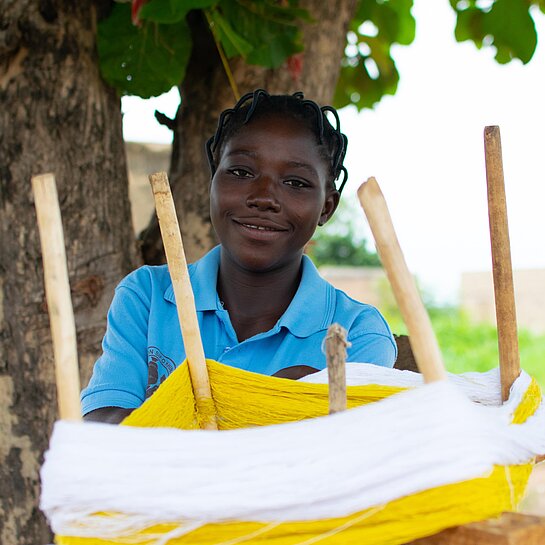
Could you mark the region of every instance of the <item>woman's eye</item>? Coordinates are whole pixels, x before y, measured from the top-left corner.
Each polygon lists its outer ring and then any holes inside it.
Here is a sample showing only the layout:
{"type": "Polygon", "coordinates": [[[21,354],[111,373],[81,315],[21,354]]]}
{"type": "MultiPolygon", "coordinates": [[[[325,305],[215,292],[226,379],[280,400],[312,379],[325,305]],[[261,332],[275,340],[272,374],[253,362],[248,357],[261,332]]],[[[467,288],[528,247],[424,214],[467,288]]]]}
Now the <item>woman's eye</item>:
{"type": "Polygon", "coordinates": [[[285,183],[283,184],[298,188],[308,187],[309,184],[301,180],[295,179],[289,179],[283,182],[285,183]]]}
{"type": "Polygon", "coordinates": [[[251,176],[251,173],[244,169],[240,168],[236,168],[228,170],[230,173],[237,177],[246,178],[251,176]]]}

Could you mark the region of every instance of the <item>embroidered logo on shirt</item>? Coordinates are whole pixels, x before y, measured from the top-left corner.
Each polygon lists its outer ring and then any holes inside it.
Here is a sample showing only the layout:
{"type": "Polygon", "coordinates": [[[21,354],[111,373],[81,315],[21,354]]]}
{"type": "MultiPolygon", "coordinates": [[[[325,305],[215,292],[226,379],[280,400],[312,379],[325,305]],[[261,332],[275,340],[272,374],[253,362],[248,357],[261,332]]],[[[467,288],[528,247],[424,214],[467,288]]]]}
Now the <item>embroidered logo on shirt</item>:
{"type": "Polygon", "coordinates": [[[167,356],[166,356],[156,347],[148,347],[148,384],[146,388],[146,399],[151,396],[174,370],[176,366],[173,360],[167,356]]]}

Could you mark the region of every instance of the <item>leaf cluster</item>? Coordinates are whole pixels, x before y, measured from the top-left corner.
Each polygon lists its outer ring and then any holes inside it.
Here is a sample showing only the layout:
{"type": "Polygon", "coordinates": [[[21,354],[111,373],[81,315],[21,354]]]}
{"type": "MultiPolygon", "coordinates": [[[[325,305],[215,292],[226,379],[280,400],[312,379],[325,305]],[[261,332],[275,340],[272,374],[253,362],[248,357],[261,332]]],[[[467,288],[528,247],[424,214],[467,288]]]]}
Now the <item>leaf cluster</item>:
{"type": "MultiPolygon", "coordinates": [[[[247,63],[272,68],[278,68],[291,56],[302,51],[301,23],[319,24],[307,11],[299,7],[296,0],[140,0],[143,5],[139,12],[140,26],[131,23],[131,6],[126,3],[115,3],[109,16],[100,23],[98,29],[98,47],[100,66],[104,78],[122,94],[137,95],[144,98],[161,94],[182,83],[193,44],[187,15],[196,9],[208,23],[212,37],[227,58],[241,56],[247,63]]],[[[350,24],[339,80],[333,102],[337,108],[352,104],[359,109],[373,107],[383,96],[396,93],[399,75],[392,53],[394,45],[409,45],[414,40],[416,24],[411,12],[414,0],[359,0],[354,17],[350,24]]],[[[532,14],[536,9],[545,12],[545,0],[449,0],[457,16],[455,36],[458,41],[471,40],[480,48],[491,46],[496,49],[495,59],[502,64],[518,58],[525,64],[531,59],[537,45],[537,34],[532,14]]]]}
{"type": "Polygon", "coordinates": [[[247,63],[273,68],[280,66],[289,56],[303,50],[301,33],[299,29],[300,22],[311,20],[306,10],[299,8],[294,1],[279,4],[273,0],[148,0],[138,13],[141,25],[135,26],[131,20],[131,6],[126,3],[115,3],[109,16],[99,23],[97,40],[100,65],[103,77],[123,95],[135,95],[145,98],[162,94],[183,81],[192,46],[191,30],[187,22],[187,15],[194,10],[200,10],[208,22],[214,39],[228,57],[242,56],[247,63]]]}
{"type": "Polygon", "coordinates": [[[368,249],[365,237],[360,234],[361,230],[354,218],[359,217],[353,207],[346,201],[342,201],[333,219],[323,227],[318,228],[312,240],[307,248],[307,253],[318,267],[325,265],[379,267],[381,263],[377,253],[368,249]]]}
{"type": "Polygon", "coordinates": [[[354,239],[350,234],[332,233],[325,232],[318,235],[314,238],[308,252],[307,252],[318,267],[325,265],[372,267],[380,267],[381,264],[377,254],[368,250],[365,243],[356,243],[354,239]]]}
{"type": "Polygon", "coordinates": [[[458,42],[469,40],[474,42],[479,49],[485,46],[492,46],[496,48],[495,60],[503,65],[514,59],[519,59],[525,64],[531,60],[537,45],[537,34],[531,8],[538,8],[545,13],[545,0],[496,0],[491,3],[484,3],[478,0],[450,0],[451,5],[456,12],[457,20],[455,31],[455,36],[458,42]]]}
{"type": "Polygon", "coordinates": [[[219,40],[228,58],[241,55],[248,64],[260,65],[269,68],[277,68],[290,56],[303,50],[302,37],[297,23],[311,20],[308,12],[293,5],[283,5],[268,1],[239,0],[235,1],[224,0],[218,3],[210,12],[213,27],[216,31],[219,40]]]}
{"type": "MultiPolygon", "coordinates": [[[[490,323],[482,322],[476,322],[464,311],[456,307],[450,307],[430,306],[428,310],[434,331],[438,340],[446,367],[449,372],[458,373],[475,371],[483,372],[499,366],[498,338],[496,326],[490,323]]],[[[545,388],[545,368],[542,363],[542,356],[545,345],[545,335],[533,333],[522,328],[518,332],[521,367],[537,380],[541,386],[545,388]]],[[[380,306],[383,313],[391,328],[396,334],[408,334],[397,309],[380,306]]]]}
{"type": "Polygon", "coordinates": [[[355,16],[350,25],[340,76],[333,103],[337,109],[352,103],[359,110],[373,107],[385,94],[395,95],[399,79],[399,74],[391,52],[392,46],[396,44],[409,45],[415,38],[415,20],[411,13],[413,0],[381,0],[370,1],[360,0],[355,16]]]}

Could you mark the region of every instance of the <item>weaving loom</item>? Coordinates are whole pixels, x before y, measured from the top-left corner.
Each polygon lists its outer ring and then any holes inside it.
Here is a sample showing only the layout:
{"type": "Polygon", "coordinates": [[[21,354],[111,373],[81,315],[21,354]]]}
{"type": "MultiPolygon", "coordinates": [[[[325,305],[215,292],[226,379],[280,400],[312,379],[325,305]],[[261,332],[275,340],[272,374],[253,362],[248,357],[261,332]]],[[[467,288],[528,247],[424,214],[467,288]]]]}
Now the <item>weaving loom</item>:
{"type": "MultiPolygon", "coordinates": [[[[175,243],[177,264],[173,262],[167,230],[176,238],[180,232],[158,213],[177,300],[185,312],[179,314],[188,358],[139,409],[135,410],[119,427],[78,423],[79,407],[68,404],[62,388],[79,389],[58,380],[62,421],[56,424],[42,472],[42,506],[61,545],[164,544],[234,544],[307,545],[313,543],[395,545],[438,532],[444,528],[493,517],[518,506],[536,456],[545,454],[545,414],[538,385],[515,365],[505,365],[500,344],[500,370],[447,377],[427,316],[397,245],[387,210],[375,181],[362,185],[362,199],[379,251],[407,325],[416,358],[423,375],[353,363],[346,366],[348,410],[328,416],[331,388],[325,371],[296,382],[254,374],[205,360],[198,342],[189,348],[194,331],[187,295],[176,292],[177,274],[184,275],[186,265],[180,241],[175,243]]],[[[156,199],[169,197],[168,185],[164,176],[155,179],[156,199]]]]}

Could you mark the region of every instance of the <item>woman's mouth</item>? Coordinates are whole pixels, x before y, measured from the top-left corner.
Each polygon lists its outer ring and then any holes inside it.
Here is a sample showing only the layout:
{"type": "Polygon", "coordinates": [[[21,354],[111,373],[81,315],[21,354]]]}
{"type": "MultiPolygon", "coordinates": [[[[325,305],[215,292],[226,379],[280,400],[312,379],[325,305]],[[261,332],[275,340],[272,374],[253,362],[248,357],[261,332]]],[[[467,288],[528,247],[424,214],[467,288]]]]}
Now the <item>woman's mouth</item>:
{"type": "Polygon", "coordinates": [[[252,229],[267,231],[280,231],[280,229],[269,227],[257,225],[249,224],[245,223],[241,223],[242,226],[252,229]]]}
{"type": "Polygon", "coordinates": [[[265,241],[275,239],[279,236],[288,231],[288,229],[269,221],[250,221],[234,220],[234,222],[245,235],[247,237],[251,239],[265,241]]]}

